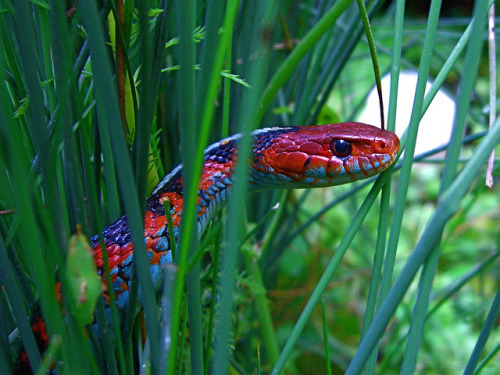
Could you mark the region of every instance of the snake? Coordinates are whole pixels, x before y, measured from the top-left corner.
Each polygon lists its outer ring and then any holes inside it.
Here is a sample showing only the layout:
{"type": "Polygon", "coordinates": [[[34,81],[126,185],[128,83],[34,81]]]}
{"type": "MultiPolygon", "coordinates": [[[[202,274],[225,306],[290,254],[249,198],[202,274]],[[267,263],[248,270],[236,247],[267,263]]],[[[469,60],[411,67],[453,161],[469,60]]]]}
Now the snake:
{"type": "MultiPolygon", "coordinates": [[[[400,141],[395,133],[356,121],[335,124],[307,126],[271,127],[257,130],[252,133],[252,155],[248,161],[248,185],[250,190],[310,188],[323,187],[350,183],[376,175],[392,165],[400,148],[400,141]]],[[[183,169],[180,163],[161,180],[146,201],[144,224],[144,236],[153,284],[156,290],[160,289],[164,266],[172,262],[171,240],[178,241],[180,224],[183,208],[183,169]],[[171,216],[173,233],[169,232],[167,214],[171,216]],[[166,212],[165,206],[170,207],[170,212],[166,212]]],[[[197,202],[197,229],[199,237],[203,234],[213,216],[222,206],[230,194],[234,182],[233,172],[238,159],[238,145],[242,135],[237,134],[210,145],[204,152],[204,161],[198,185],[197,202]]],[[[104,282],[106,277],[103,257],[107,257],[112,288],[118,310],[123,311],[128,304],[134,254],[134,248],[126,215],[122,216],[102,230],[102,238],[98,235],[92,236],[91,241],[98,273],[104,282]]],[[[110,302],[110,289],[102,291],[107,307],[110,302]]],[[[40,330],[40,320],[36,329],[40,330]]]]}

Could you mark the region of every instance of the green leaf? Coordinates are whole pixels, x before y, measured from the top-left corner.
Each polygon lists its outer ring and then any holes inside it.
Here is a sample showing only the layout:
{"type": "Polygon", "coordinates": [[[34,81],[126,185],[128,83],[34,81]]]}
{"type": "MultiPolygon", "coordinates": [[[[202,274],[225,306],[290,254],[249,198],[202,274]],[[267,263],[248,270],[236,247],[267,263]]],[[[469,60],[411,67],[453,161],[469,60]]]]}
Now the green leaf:
{"type": "Polygon", "coordinates": [[[86,236],[81,233],[81,229],[78,225],[77,232],[70,238],[66,268],[67,277],[69,284],[70,297],[72,300],[72,312],[79,325],[82,326],[92,323],[93,319],[93,314],[97,301],[101,294],[102,290],[101,280],[98,275],[94,257],[94,253],[86,236]]]}

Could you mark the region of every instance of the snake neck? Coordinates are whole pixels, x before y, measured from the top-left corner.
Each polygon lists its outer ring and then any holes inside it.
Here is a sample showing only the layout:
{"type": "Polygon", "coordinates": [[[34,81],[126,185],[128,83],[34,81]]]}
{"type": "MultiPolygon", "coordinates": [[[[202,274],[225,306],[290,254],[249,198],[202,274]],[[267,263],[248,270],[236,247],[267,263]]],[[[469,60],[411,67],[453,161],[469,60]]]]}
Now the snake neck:
{"type": "MultiPolygon", "coordinates": [[[[241,134],[237,134],[214,143],[205,150],[204,162],[198,186],[197,202],[198,236],[202,235],[210,220],[219,209],[230,194],[233,181],[233,172],[237,159],[237,149],[241,134]]],[[[174,234],[177,241],[179,224],[182,212],[183,200],[183,189],[182,164],[180,164],[159,183],[147,201],[146,212],[146,228],[148,224],[148,214],[151,222],[165,215],[165,202],[169,203],[174,230],[174,234]]],[[[252,133],[253,145],[252,149],[253,155],[249,170],[249,189],[253,190],[257,185],[262,186],[266,185],[256,167],[262,157],[262,150],[268,149],[277,134],[293,131],[299,127],[284,127],[280,128],[268,128],[256,130],[252,133]]],[[[268,187],[274,187],[267,183],[268,187]]]]}

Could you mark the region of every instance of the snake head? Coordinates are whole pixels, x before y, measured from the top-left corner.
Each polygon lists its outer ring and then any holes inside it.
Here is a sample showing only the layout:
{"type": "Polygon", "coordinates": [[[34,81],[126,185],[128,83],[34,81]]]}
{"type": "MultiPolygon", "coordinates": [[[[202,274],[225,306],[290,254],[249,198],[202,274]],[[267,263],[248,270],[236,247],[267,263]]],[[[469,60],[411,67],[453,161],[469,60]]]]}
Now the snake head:
{"type": "Polygon", "coordinates": [[[394,133],[361,123],[351,122],[344,123],[303,127],[273,128],[264,129],[255,133],[253,166],[251,176],[251,182],[269,188],[296,188],[328,186],[337,185],[367,178],[377,174],[388,168],[394,161],[400,147],[400,140],[394,133]]]}

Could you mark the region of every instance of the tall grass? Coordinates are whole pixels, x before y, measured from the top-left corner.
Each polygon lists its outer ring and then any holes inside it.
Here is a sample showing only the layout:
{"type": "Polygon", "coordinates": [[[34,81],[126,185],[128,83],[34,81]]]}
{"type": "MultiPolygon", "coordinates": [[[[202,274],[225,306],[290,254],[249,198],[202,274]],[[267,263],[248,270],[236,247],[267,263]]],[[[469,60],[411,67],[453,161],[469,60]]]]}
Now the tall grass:
{"type": "Polygon", "coordinates": [[[425,20],[409,21],[403,0],[384,5],[378,0],[364,1],[374,38],[367,44],[359,5],[351,0],[327,0],[292,2],[186,1],[80,1],[67,8],[59,1],[2,1],[0,11],[0,165],[0,282],[2,286],[0,301],[0,373],[10,374],[22,343],[34,370],[55,362],[58,373],[196,373],[324,373],[414,373],[418,367],[430,371],[473,371],[477,368],[499,370],[493,359],[499,350],[489,340],[498,311],[498,243],[491,217],[486,230],[473,226],[467,237],[459,234],[469,215],[499,201],[475,180],[500,137],[499,121],[486,133],[487,120],[481,112],[489,101],[482,88],[488,81],[481,52],[486,33],[488,0],[476,0],[473,19],[442,19],[440,0],[433,0],[425,20]],[[250,151],[250,130],[265,126],[303,125],[353,120],[376,79],[368,52],[377,46],[380,71],[391,73],[391,96],[388,106],[387,129],[395,129],[399,71],[403,66],[418,69],[419,77],[402,162],[372,180],[340,188],[298,192],[280,191],[246,194],[246,165],[240,163],[228,206],[199,239],[196,230],[196,195],[205,146],[232,133],[242,132],[240,159],[246,161],[250,151]],[[127,312],[118,312],[112,295],[108,311],[99,299],[94,322],[83,329],[75,318],[66,263],[69,239],[79,224],[88,238],[126,213],[135,247],[134,270],[127,312]],[[143,235],[145,198],[163,175],[179,162],[183,163],[184,210],[173,266],[166,271],[160,311],[153,290],[143,235]],[[448,146],[414,158],[415,141],[420,120],[440,87],[457,87],[455,126],[440,177],[425,185],[434,189],[430,199],[413,203],[418,192],[416,164],[448,146]],[[49,350],[40,353],[28,321],[39,304],[50,338],[49,350]],[[437,355],[436,345],[448,337],[466,341],[467,360],[437,355]],[[476,312],[473,321],[454,304],[472,299],[476,312]],[[427,208],[419,230],[411,227],[415,207],[427,208]],[[58,303],[54,292],[57,279],[62,282],[62,304],[58,303]],[[433,88],[425,94],[426,79],[434,78],[433,88]],[[452,258],[453,250],[469,258],[452,258]],[[464,137],[465,129],[476,134],[464,137]],[[445,323],[452,316],[456,324],[445,323]]]}

